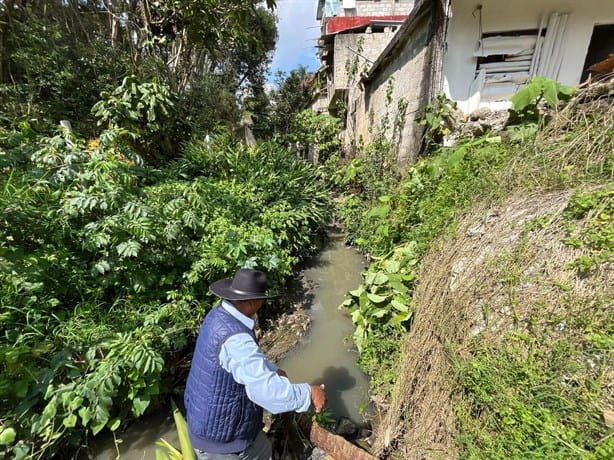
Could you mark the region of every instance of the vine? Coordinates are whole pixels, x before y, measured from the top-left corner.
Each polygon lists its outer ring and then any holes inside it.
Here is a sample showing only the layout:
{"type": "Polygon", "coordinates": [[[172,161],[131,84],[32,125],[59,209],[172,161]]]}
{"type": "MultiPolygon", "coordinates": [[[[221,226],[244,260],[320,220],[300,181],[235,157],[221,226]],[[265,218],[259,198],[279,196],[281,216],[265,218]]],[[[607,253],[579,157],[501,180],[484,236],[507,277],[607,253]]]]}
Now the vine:
{"type": "MultiPolygon", "coordinates": [[[[360,59],[365,59],[360,56],[364,50],[364,37],[359,37],[356,43],[357,48],[355,52],[351,51],[353,56],[347,58],[345,62],[345,69],[348,80],[352,81],[359,73],[359,69],[360,59]]],[[[365,62],[361,70],[363,73],[366,69],[366,62],[365,62]]]]}

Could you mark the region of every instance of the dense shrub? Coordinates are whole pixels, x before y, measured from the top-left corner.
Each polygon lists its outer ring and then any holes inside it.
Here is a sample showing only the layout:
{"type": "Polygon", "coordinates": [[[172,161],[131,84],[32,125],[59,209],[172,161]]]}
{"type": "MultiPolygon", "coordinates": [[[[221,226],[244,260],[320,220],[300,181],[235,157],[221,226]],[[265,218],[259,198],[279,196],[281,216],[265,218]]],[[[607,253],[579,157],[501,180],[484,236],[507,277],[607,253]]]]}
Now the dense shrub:
{"type": "Polygon", "coordinates": [[[24,124],[22,133],[2,133],[0,140],[0,210],[0,316],[4,328],[0,343],[0,391],[2,431],[7,436],[6,455],[48,457],[70,444],[79,445],[84,434],[117,429],[124,421],[142,414],[162,395],[174,389],[166,384],[176,371],[172,356],[187,347],[202,316],[215,300],[207,289],[211,281],[231,275],[239,266],[268,270],[277,290],[298,260],[313,249],[315,237],[322,234],[329,217],[329,198],[317,179],[315,169],[276,145],[262,145],[248,148],[227,138],[189,145],[186,156],[163,170],[145,166],[118,130],[109,130],[89,142],[67,134],[36,140],[24,124]]]}

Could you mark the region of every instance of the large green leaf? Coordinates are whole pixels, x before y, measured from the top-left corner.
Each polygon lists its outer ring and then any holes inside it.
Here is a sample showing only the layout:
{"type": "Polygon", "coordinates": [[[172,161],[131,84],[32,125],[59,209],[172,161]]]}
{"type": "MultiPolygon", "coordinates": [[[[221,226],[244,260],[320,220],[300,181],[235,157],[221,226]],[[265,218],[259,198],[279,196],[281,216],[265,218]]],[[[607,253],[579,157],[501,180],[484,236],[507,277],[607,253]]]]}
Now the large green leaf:
{"type": "Polygon", "coordinates": [[[388,314],[388,309],[384,308],[376,308],[371,312],[371,316],[377,318],[382,318],[388,314]]]}
{"type": "Polygon", "coordinates": [[[186,421],[174,402],[174,400],[171,400],[171,403],[173,411],[173,415],[177,429],[181,448],[183,455],[184,460],[196,460],[194,450],[191,444],[188,432],[188,429],[186,421]]]}
{"type": "Polygon", "coordinates": [[[535,102],[538,97],[540,97],[542,91],[540,86],[536,84],[536,85],[529,84],[524,88],[515,93],[511,98],[512,105],[514,110],[521,111],[535,102]]]}
{"type": "Polygon", "coordinates": [[[559,101],[558,93],[559,83],[553,80],[547,80],[543,82],[542,91],[542,97],[549,105],[553,107],[557,105],[559,101]]]}
{"type": "Polygon", "coordinates": [[[394,308],[400,312],[406,312],[409,310],[409,306],[407,304],[407,299],[403,299],[399,296],[398,296],[393,299],[392,298],[391,304],[394,308]]]}
{"type": "Polygon", "coordinates": [[[12,444],[15,441],[16,437],[16,431],[11,427],[6,428],[2,427],[0,427],[0,445],[12,444]]]}
{"type": "Polygon", "coordinates": [[[368,217],[382,217],[387,216],[390,212],[390,207],[386,205],[384,206],[380,206],[372,208],[368,213],[368,217]]]}
{"type": "Polygon", "coordinates": [[[81,422],[83,426],[87,426],[91,419],[92,419],[92,415],[91,410],[87,407],[83,406],[85,407],[81,407],[78,411],[78,413],[81,418],[81,422]]]}
{"type": "Polygon", "coordinates": [[[367,273],[365,277],[365,284],[368,285],[379,285],[384,284],[387,280],[388,282],[388,277],[385,273],[372,271],[367,273]]]}
{"type": "Polygon", "coordinates": [[[132,411],[135,416],[139,416],[143,414],[149,405],[150,403],[150,395],[146,394],[139,394],[132,400],[132,411]]]}
{"type": "Polygon", "coordinates": [[[63,425],[67,428],[72,428],[76,426],[77,420],[77,415],[73,413],[72,413],[63,419],[63,425]]]}
{"type": "Polygon", "coordinates": [[[367,293],[367,296],[370,301],[377,304],[377,303],[381,303],[387,300],[388,296],[371,293],[367,293]]]}

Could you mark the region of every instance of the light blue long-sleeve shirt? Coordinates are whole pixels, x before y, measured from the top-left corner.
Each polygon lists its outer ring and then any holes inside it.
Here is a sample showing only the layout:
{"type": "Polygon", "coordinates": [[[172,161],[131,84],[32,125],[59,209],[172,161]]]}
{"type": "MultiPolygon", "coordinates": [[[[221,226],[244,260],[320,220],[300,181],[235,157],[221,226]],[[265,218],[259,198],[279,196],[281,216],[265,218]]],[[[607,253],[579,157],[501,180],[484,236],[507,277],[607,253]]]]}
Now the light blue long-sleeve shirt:
{"type": "MultiPolygon", "coordinates": [[[[288,378],[277,374],[277,366],[267,359],[251,336],[245,332],[230,337],[222,344],[219,355],[220,364],[226,371],[231,373],[236,382],[245,386],[246,392],[250,400],[274,414],[291,411],[304,412],[309,409],[311,402],[311,389],[308,383],[292,384],[288,378]]],[[[235,318],[250,329],[254,329],[254,320],[240,313],[230,302],[223,300],[222,307],[235,318]]]]}

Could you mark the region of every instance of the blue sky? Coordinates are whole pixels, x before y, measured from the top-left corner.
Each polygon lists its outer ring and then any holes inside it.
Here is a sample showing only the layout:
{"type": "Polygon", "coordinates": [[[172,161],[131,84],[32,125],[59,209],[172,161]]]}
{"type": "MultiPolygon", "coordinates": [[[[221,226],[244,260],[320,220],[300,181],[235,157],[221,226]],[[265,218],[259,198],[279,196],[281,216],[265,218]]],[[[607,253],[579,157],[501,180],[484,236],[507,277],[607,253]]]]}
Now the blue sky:
{"type": "Polygon", "coordinates": [[[319,23],[316,19],[317,0],[277,0],[277,9],[279,38],[271,67],[271,77],[279,70],[287,72],[301,65],[307,66],[309,70],[315,71],[319,66],[317,58],[315,45],[320,34],[319,23]]]}

